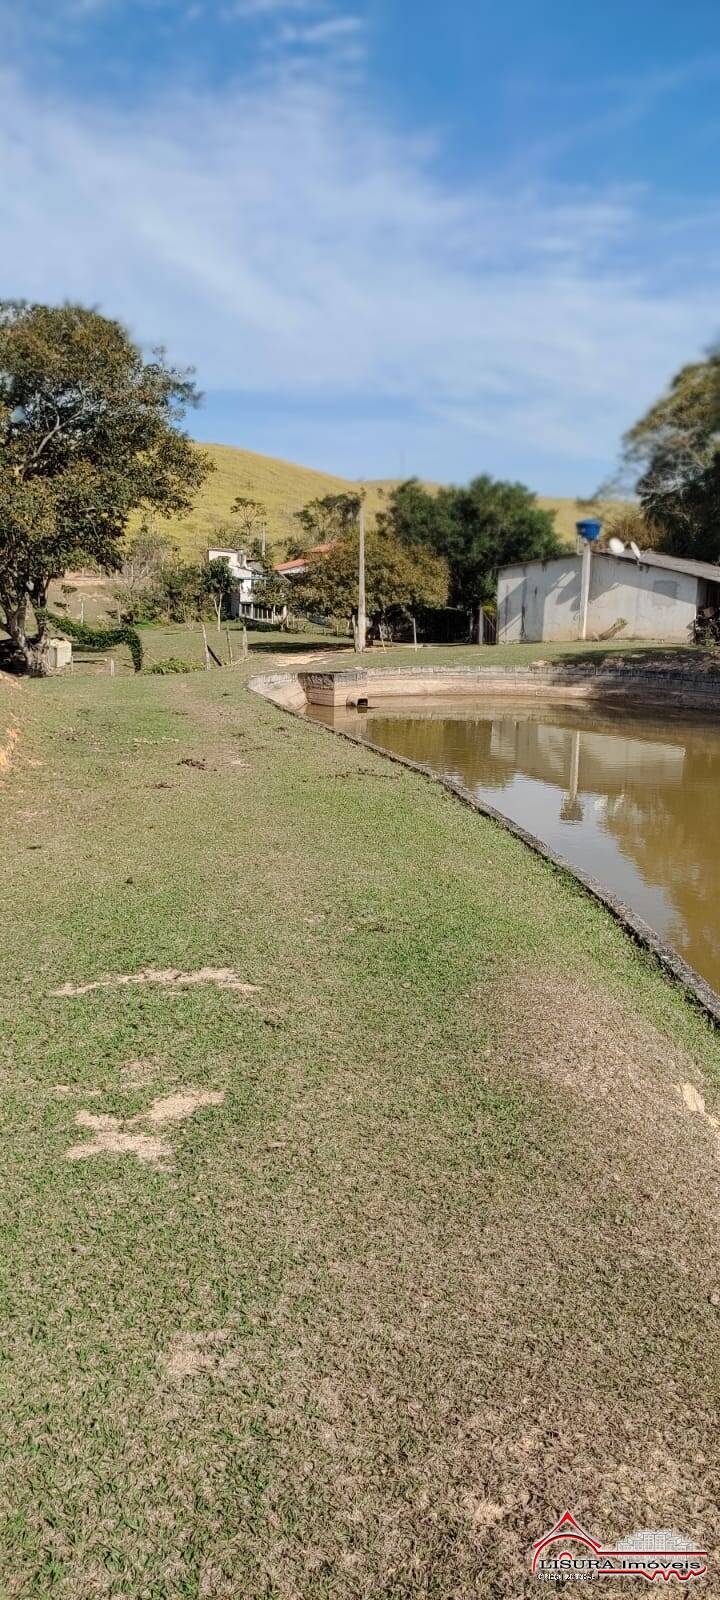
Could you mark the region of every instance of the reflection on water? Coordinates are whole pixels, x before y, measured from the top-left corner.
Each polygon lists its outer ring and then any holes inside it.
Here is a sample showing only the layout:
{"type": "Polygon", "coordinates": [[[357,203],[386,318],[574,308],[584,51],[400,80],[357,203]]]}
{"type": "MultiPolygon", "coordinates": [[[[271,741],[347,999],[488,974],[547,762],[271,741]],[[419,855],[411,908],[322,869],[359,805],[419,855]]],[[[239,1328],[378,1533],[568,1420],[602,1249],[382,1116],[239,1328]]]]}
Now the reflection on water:
{"type": "Polygon", "coordinates": [[[309,715],[357,733],[387,749],[427,764],[434,771],[452,778],[538,836],[574,864],[583,868],[625,900],[720,991],[720,834],[717,827],[720,786],[720,723],[579,704],[511,702],[420,702],[415,699],[359,714],[313,708],[309,715]]]}

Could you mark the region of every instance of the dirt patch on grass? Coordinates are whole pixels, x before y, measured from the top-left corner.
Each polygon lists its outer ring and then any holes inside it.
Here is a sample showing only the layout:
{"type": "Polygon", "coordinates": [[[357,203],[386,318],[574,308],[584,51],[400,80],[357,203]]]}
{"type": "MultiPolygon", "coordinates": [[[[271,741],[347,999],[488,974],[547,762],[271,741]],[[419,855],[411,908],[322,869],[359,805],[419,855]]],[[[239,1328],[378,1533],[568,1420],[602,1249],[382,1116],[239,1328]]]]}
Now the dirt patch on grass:
{"type": "Polygon", "coordinates": [[[258,986],[246,982],[231,968],[204,967],[194,972],[183,972],[176,969],[159,969],[147,968],[135,974],[117,974],[101,979],[79,984],[68,982],[51,993],[53,997],[78,997],[99,989],[133,985],[152,984],[170,988],[182,989],[204,984],[246,995],[258,993],[258,986]]]}
{"type": "Polygon", "coordinates": [[[720,1119],[710,1113],[706,1108],[704,1096],[693,1083],[687,1082],[677,1087],[684,1106],[692,1113],[701,1116],[716,1135],[720,1132],[720,1119]]]}
{"type": "Polygon", "coordinates": [[[193,1115],[199,1109],[222,1104],[225,1098],[224,1092],[204,1091],[186,1089],[155,1100],[148,1112],[142,1113],[135,1120],[146,1120],[156,1126],[181,1121],[193,1115]]]}
{"type": "Polygon", "coordinates": [[[0,776],[6,773],[10,768],[13,756],[19,737],[19,731],[16,726],[7,729],[0,745],[0,776]]]}
{"type": "Polygon", "coordinates": [[[224,1092],[184,1089],[167,1096],[156,1098],[148,1110],[124,1121],[112,1115],[96,1115],[84,1110],[76,1113],[76,1125],[92,1134],[92,1139],[73,1146],[66,1153],[66,1159],[75,1161],[98,1155],[134,1155],[142,1162],[158,1163],[172,1156],[172,1149],[164,1139],[154,1134],[136,1131],[138,1124],[149,1124],[152,1128],[162,1127],[188,1119],[201,1109],[219,1105],[225,1100],[224,1092]]]}
{"type": "Polygon", "coordinates": [[[115,1156],[134,1155],[139,1161],[156,1164],[171,1155],[170,1146],[160,1138],[137,1132],[127,1132],[118,1118],[110,1115],[97,1115],[81,1110],[76,1117],[76,1125],[92,1133],[92,1138],[73,1146],[66,1151],[66,1159],[76,1161],[107,1154],[115,1156]]]}
{"type": "Polygon", "coordinates": [[[161,1362],[165,1375],[177,1384],[199,1376],[224,1377],[236,1364],[237,1356],[226,1348],[231,1338],[230,1332],[222,1329],[198,1333],[177,1333],[168,1352],[161,1362]]]}
{"type": "Polygon", "coordinates": [[[2,697],[2,705],[0,711],[3,725],[7,716],[7,724],[0,727],[0,776],[4,775],[10,768],[19,738],[19,728],[14,714],[17,704],[17,698],[19,687],[17,680],[4,672],[0,672],[0,693],[2,697]]]}
{"type": "Polygon", "coordinates": [[[140,1087],[147,1083],[161,1067],[163,1062],[158,1058],[147,1058],[139,1057],[123,1062],[120,1067],[123,1083],[130,1087],[140,1087]]]}

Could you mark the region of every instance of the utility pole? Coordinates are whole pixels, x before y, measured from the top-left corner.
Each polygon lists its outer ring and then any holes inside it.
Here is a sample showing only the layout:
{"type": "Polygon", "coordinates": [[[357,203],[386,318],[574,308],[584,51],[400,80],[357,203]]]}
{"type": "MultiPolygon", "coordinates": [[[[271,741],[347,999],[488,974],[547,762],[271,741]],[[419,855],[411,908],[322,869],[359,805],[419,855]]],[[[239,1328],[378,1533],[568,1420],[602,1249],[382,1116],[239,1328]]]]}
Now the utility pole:
{"type": "Polygon", "coordinates": [[[592,565],[592,548],[599,538],[602,526],[601,520],[596,518],[584,518],[575,523],[578,541],[582,548],[581,576],[578,627],[578,637],[584,641],[587,637],[588,616],[592,565]]]}
{"type": "Polygon", "coordinates": [[[586,541],[583,546],[582,553],[579,628],[579,638],[585,642],[587,636],[587,630],[592,558],[592,545],[586,541]]]}
{"type": "Polygon", "coordinates": [[[357,640],[356,650],[361,653],[365,651],[366,637],[366,603],[365,580],[365,528],[364,505],[361,501],[359,512],[359,556],[358,589],[357,640]]]}

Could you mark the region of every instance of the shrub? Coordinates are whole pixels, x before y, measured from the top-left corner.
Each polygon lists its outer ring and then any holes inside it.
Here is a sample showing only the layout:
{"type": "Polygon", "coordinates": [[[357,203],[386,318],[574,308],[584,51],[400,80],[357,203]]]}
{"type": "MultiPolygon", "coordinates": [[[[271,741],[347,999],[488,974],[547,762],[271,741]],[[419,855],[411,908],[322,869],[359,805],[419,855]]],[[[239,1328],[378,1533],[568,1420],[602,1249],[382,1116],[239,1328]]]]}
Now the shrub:
{"type": "Polygon", "coordinates": [[[130,626],[126,624],[115,627],[92,627],[86,624],[82,624],[68,617],[46,612],[47,621],[59,632],[86,649],[100,651],[112,649],[121,643],[128,646],[135,672],[141,672],[143,664],[143,648],[137,632],[130,626]]]}
{"type": "Polygon", "coordinates": [[[165,675],[190,672],[201,670],[199,663],[186,660],[175,656],[171,656],[157,661],[144,669],[147,674],[165,675]]]}

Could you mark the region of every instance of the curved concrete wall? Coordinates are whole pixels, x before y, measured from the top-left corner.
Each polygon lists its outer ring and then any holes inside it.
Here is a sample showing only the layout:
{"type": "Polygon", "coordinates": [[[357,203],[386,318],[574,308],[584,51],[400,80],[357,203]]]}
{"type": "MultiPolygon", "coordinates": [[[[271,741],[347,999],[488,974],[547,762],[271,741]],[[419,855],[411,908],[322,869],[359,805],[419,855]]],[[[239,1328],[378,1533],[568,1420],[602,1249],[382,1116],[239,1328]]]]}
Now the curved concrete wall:
{"type": "Polygon", "coordinates": [[[340,708],[356,704],[359,699],[368,699],[373,706],[397,698],[441,696],[534,696],[566,699],[577,698],[622,699],[646,706],[669,705],[720,715],[720,674],[656,667],[648,668],[623,661],[597,663],[540,663],[519,667],[432,667],[418,666],[389,669],[378,668],[269,674],[251,680],[250,687],[289,709],[302,710],[307,703],[340,708]]]}

